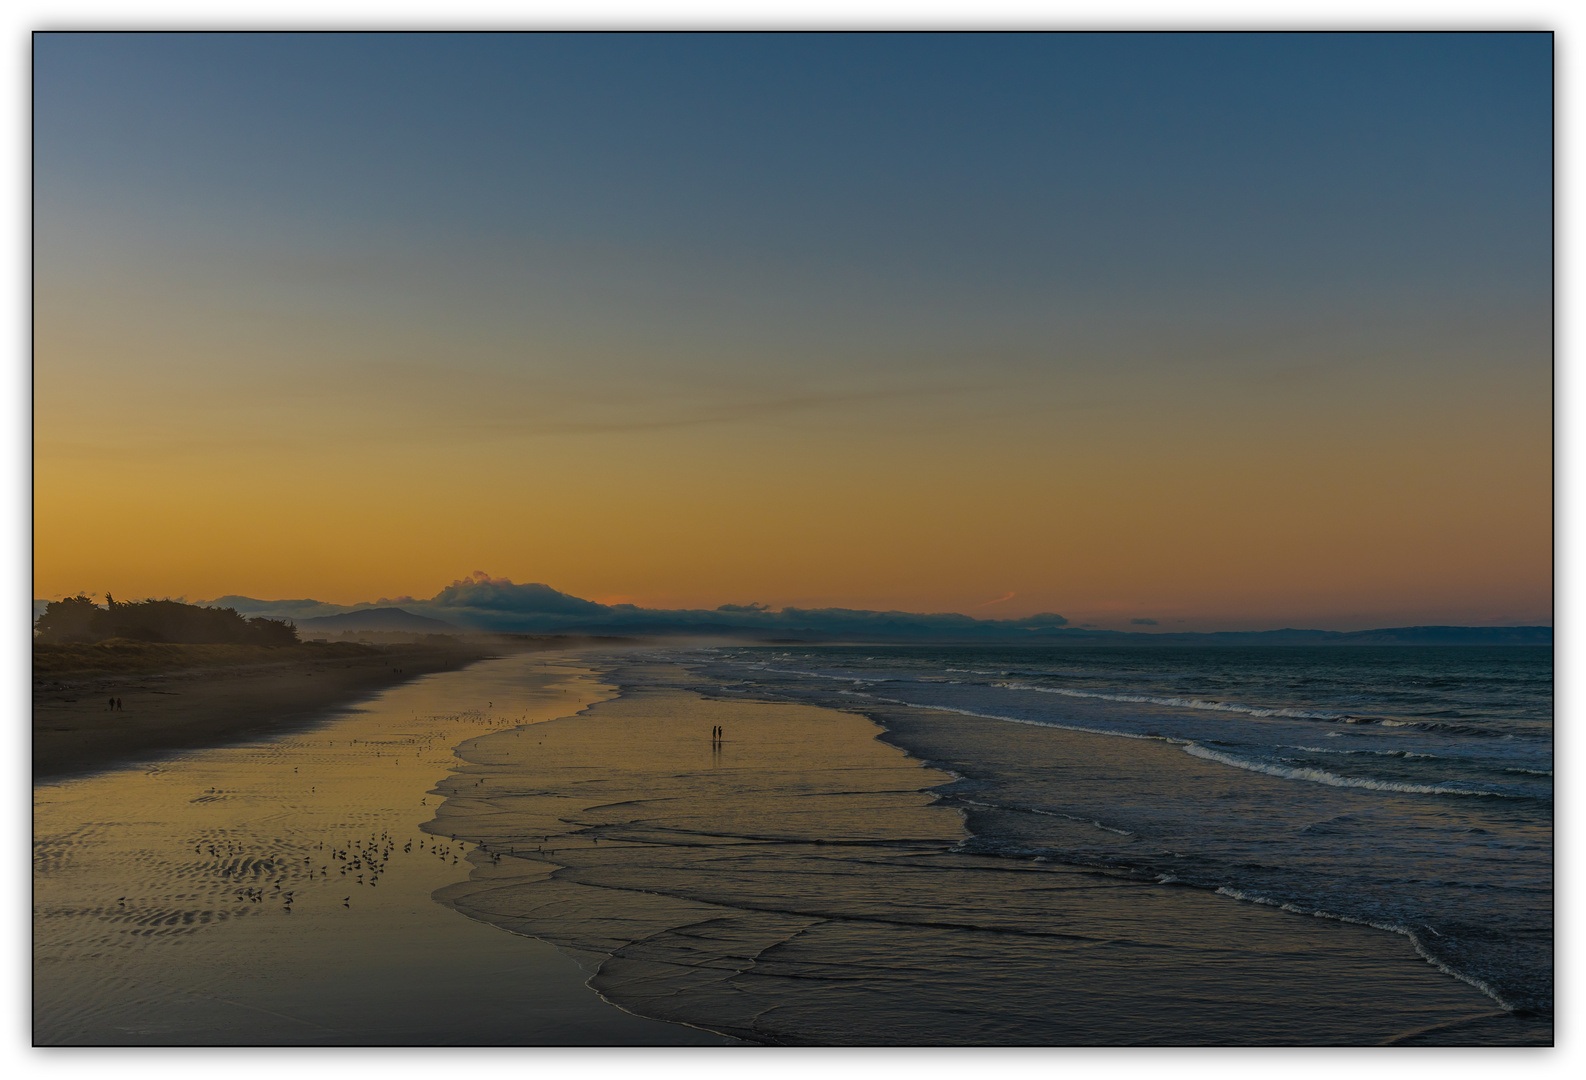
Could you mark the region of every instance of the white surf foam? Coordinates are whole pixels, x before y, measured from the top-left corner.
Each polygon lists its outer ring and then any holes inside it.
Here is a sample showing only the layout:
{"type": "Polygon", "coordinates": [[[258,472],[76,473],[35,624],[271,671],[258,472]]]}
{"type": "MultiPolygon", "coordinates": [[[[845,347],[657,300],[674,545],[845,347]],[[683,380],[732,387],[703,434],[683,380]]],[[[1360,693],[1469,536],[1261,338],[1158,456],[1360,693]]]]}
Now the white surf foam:
{"type": "Polygon", "coordinates": [[[1295,779],[1341,787],[1388,791],[1400,793],[1498,797],[1515,797],[1501,792],[1450,787],[1445,784],[1434,785],[1405,783],[1339,775],[1318,769],[1294,768],[1240,758],[1192,742],[1181,744],[1183,750],[1191,755],[1246,770],[1287,779],[1295,779]]]}
{"type": "Polygon", "coordinates": [[[1437,755],[1400,750],[1342,749],[1334,749],[1304,746],[1293,744],[1283,744],[1288,748],[1296,749],[1310,753],[1344,755],[1365,755],[1395,757],[1409,759],[1426,759],[1439,757],[1437,755]]]}
{"type": "Polygon", "coordinates": [[[1042,721],[984,713],[956,707],[923,704],[855,691],[838,691],[846,696],[862,697],[881,702],[912,708],[945,712],[991,720],[1114,737],[1154,741],[1161,741],[1182,745],[1186,741],[1168,737],[1058,723],[1051,721],[1042,721]]]}
{"type": "Polygon", "coordinates": [[[1342,719],[1344,714],[1310,710],[1256,706],[1183,697],[1163,697],[1134,694],[1113,694],[1064,688],[1046,687],[1032,684],[1008,682],[996,684],[1006,689],[1038,692],[1080,698],[1098,699],[1130,703],[1154,704],[1169,707],[1239,713],[1262,718],[1269,717],[1332,720],[1342,719]]]}

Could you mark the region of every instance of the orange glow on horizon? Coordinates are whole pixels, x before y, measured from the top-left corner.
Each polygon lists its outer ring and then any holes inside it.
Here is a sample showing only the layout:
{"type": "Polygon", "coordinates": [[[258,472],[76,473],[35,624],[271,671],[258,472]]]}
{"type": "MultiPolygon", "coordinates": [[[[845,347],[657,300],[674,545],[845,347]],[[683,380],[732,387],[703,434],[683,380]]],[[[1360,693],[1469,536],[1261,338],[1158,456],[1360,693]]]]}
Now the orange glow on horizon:
{"type": "MultiPolygon", "coordinates": [[[[962,612],[995,619],[1053,611],[1078,624],[1157,618],[1161,629],[1256,625],[1368,626],[1439,622],[1548,621],[1551,598],[1550,436],[1546,428],[1526,427],[1523,406],[1444,390],[1435,412],[1394,418],[1390,401],[1239,417],[1239,402],[1219,412],[1160,409],[1149,422],[1104,415],[1055,431],[1038,410],[991,425],[969,416],[936,427],[913,417],[866,417],[819,432],[725,424],[672,431],[452,443],[284,442],[266,454],[243,444],[191,453],[181,444],[103,453],[72,446],[69,436],[135,440],[135,429],[88,431],[57,410],[41,406],[35,492],[36,596],[88,591],[207,599],[226,594],[350,603],[404,595],[425,599],[470,567],[608,602],[700,609],[730,603],[962,612]]],[[[44,405],[56,396],[41,374],[44,405]]]]}

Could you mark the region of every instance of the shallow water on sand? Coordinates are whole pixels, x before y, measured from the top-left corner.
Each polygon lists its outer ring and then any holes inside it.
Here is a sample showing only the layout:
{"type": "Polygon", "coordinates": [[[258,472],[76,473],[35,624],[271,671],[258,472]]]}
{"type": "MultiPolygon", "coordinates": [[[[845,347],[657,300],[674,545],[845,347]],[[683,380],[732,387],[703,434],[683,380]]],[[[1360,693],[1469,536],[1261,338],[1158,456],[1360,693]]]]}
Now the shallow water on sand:
{"type": "Polygon", "coordinates": [[[686,659],[701,694],[797,701],[860,712],[887,727],[887,739],[922,760],[942,762],[960,778],[936,794],[965,813],[979,853],[1113,868],[1317,915],[1392,929],[1436,964],[1479,987],[1496,1002],[1546,1027],[1552,1000],[1552,659],[1548,648],[1404,647],[1090,647],[1032,645],[760,648],[704,650],[686,659]]]}
{"type": "Polygon", "coordinates": [[[316,729],[250,745],[206,750],[147,765],[35,787],[34,1032],[39,1044],[625,1044],[722,1043],[721,1037],[631,1015],[602,1001],[583,984],[589,973],[552,946],[470,920],[432,899],[432,893],[466,875],[473,845],[424,832],[441,800],[432,789],[451,772],[454,745],[477,734],[572,713],[603,691],[571,664],[541,656],[508,657],[393,688],[316,729]]]}
{"type": "MultiPolygon", "coordinates": [[[[959,810],[932,794],[954,778],[877,739],[880,728],[853,713],[789,702],[711,699],[688,689],[697,676],[660,655],[605,658],[623,696],[531,730],[481,736],[458,747],[463,760],[437,826],[510,855],[475,859],[472,877],[440,894],[474,917],[557,942],[599,968],[591,986],[636,1012],[772,1043],[884,1044],[1235,1044],[1524,1041],[1547,1036],[1522,1027],[1476,989],[1434,969],[1400,936],[1364,926],[1311,918],[1120,872],[977,851],[959,810]]],[[[1104,769],[1107,739],[1031,728],[1083,772],[1090,755],[1104,769]]],[[[1165,783],[1209,764],[1154,744],[1155,758],[1122,764],[1136,771],[1158,769],[1165,783]]]]}

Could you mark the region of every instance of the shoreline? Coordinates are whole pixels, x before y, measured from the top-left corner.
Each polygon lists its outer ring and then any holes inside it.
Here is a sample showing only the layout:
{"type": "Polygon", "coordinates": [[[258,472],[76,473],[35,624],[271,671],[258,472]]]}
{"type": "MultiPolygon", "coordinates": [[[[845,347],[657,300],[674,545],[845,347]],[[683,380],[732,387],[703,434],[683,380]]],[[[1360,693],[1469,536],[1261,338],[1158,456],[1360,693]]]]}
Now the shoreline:
{"type": "Polygon", "coordinates": [[[374,647],[291,647],[287,659],[258,658],[240,663],[205,663],[201,648],[187,650],[198,663],[138,664],[136,655],[121,671],[109,666],[56,671],[34,669],[32,685],[32,779],[37,783],[80,777],[176,754],[224,746],[308,727],[371,695],[432,673],[455,670],[504,653],[500,648],[394,645],[374,647]],[[114,712],[108,708],[109,697],[120,698],[123,708],[114,712]]]}
{"type": "MultiPolygon", "coordinates": [[[[880,728],[878,739],[935,768],[953,770],[954,781],[937,789],[938,801],[957,810],[976,839],[973,848],[1009,858],[1047,860],[1124,875],[1143,881],[1167,879],[1173,888],[1217,896],[1301,918],[1337,922],[1384,936],[1383,948],[1411,953],[1433,970],[1481,995],[1496,1010],[1480,1022],[1463,1025],[1497,1040],[1526,1044],[1553,1033],[1553,1009],[1536,1007],[1489,982],[1481,973],[1438,951],[1438,932],[1428,925],[1423,932],[1403,918],[1358,916],[1321,903],[1268,898],[1262,886],[1201,879],[1143,855],[1094,854],[1088,857],[1052,854],[1054,817],[1066,817],[1075,828],[1066,843],[1082,850],[1085,823],[1119,833],[1133,829],[1134,807],[1114,801],[1120,779],[1149,772],[1158,791],[1168,786],[1167,778],[1200,788],[1202,802],[1235,799],[1235,789],[1263,787],[1281,798],[1286,779],[1244,769],[1237,781],[1222,773],[1217,759],[1183,753],[1183,743],[1123,737],[1078,728],[974,716],[986,728],[964,722],[955,711],[901,703],[868,703],[851,710],[880,728]],[[1062,816],[1036,808],[1040,796],[1004,779],[1013,776],[1012,760],[1053,760],[1052,768],[1065,772],[1072,813],[1062,816]],[[1001,761],[987,749],[1000,744],[1001,761]],[[1083,771],[1075,772],[1076,761],[1086,762],[1083,771]],[[995,731],[989,742],[981,733],[995,731]]],[[[1147,788],[1138,797],[1153,797],[1147,788]]]]}
{"type": "Polygon", "coordinates": [[[33,1038],[37,1045],[146,1046],[618,1046],[715,1045],[721,1038],[636,1016],[599,998],[576,958],[544,941],[509,934],[456,913],[434,897],[469,868],[470,846],[432,834],[438,789],[452,785],[455,746],[479,734],[550,721],[609,693],[574,657],[508,657],[393,687],[309,729],[189,753],[149,769],[134,767],[34,786],[33,1038]]]}
{"type": "Polygon", "coordinates": [[[590,984],[607,999],[638,1014],[772,1044],[1243,1045],[1472,1041],[1509,1026],[1507,1016],[1477,990],[1432,968],[1399,937],[1371,928],[1315,919],[1116,872],[981,852],[962,807],[942,797],[953,754],[921,757],[888,737],[891,726],[862,711],[689,692],[670,676],[603,670],[598,679],[621,686],[619,695],[535,730],[487,735],[458,746],[458,768],[431,830],[482,844],[469,879],[436,895],[471,917],[558,944],[595,968],[590,984]],[[1153,999],[1149,1024],[1136,1021],[1142,994],[1153,999]],[[706,741],[712,721],[725,725],[726,742],[706,741]],[[918,988],[905,1004],[889,988],[904,983],[918,988]],[[978,1018],[967,1029],[942,1023],[972,1013],[978,1018]]]}

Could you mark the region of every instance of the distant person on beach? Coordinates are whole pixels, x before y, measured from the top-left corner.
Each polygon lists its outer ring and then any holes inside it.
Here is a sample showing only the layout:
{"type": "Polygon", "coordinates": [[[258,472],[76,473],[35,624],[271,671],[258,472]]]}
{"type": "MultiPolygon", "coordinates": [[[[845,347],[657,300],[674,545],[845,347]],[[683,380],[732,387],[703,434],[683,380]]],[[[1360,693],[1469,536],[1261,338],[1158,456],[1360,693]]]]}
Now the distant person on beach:
{"type": "Polygon", "coordinates": [[[109,700],[109,710],[114,711],[116,707],[116,698],[112,697],[109,700]]]}

